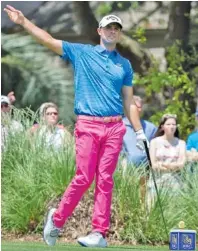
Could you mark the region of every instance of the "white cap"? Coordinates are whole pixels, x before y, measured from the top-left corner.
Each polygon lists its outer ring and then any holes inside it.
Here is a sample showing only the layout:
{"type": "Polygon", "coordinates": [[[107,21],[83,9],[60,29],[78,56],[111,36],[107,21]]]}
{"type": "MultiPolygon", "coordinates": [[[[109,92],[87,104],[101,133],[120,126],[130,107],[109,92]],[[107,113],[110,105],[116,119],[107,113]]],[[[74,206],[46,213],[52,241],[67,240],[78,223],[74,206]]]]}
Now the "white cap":
{"type": "Polygon", "coordinates": [[[10,105],[10,101],[8,97],[3,95],[1,95],[1,103],[8,103],[6,104],[10,105]]]}
{"type": "Polygon", "coordinates": [[[99,23],[99,28],[104,27],[106,27],[108,24],[113,23],[118,23],[121,27],[122,29],[123,25],[122,27],[122,22],[120,18],[114,15],[107,15],[106,17],[105,15],[99,23]]]}

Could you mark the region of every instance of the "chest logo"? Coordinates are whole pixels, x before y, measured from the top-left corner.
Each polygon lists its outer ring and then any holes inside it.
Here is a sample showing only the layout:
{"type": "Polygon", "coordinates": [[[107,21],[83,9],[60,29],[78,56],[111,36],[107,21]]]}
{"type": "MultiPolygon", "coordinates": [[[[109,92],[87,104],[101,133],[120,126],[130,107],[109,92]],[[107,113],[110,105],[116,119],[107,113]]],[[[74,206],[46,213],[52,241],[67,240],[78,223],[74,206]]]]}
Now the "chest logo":
{"type": "Polygon", "coordinates": [[[118,67],[122,67],[122,64],[118,63],[115,65],[118,67]]]}

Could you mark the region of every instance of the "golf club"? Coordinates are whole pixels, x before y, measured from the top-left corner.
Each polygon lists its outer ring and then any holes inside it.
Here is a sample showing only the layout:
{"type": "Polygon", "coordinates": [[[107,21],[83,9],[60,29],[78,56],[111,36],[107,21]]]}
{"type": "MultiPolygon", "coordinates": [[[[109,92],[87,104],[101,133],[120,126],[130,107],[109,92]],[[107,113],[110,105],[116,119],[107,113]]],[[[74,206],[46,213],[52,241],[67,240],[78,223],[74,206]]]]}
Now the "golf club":
{"type": "Polygon", "coordinates": [[[167,227],[163,211],[162,206],[161,200],[159,194],[159,192],[157,186],[154,172],[152,168],[152,165],[150,157],[149,150],[147,144],[147,143],[145,140],[143,141],[147,157],[149,166],[152,176],[154,183],[155,188],[157,196],[157,201],[159,204],[160,209],[164,225],[166,234],[169,241],[169,235],[167,229],[167,227]]]}

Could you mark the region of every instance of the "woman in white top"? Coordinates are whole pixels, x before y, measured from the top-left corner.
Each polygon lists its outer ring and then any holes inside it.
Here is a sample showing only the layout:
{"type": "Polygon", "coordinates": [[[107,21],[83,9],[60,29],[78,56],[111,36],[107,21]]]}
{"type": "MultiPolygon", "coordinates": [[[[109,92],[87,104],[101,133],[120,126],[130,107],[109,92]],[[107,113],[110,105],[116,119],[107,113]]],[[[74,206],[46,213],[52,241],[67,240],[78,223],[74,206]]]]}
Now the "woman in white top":
{"type": "MultiPolygon", "coordinates": [[[[179,139],[179,133],[177,123],[177,116],[173,114],[165,114],[162,118],[160,124],[154,137],[151,141],[150,146],[150,154],[152,165],[153,170],[155,175],[156,181],[159,191],[169,192],[168,194],[174,193],[180,189],[182,185],[180,181],[179,172],[184,166],[186,161],[186,146],[185,141],[179,139]]],[[[153,179],[151,176],[148,183],[148,206],[150,209],[152,202],[153,204],[156,194],[153,179]]]]}
{"type": "Polygon", "coordinates": [[[48,102],[50,103],[43,103],[39,109],[40,114],[41,122],[40,124],[36,124],[31,128],[31,132],[35,134],[36,131],[38,134],[39,144],[43,144],[48,147],[52,147],[52,148],[57,150],[64,146],[66,142],[67,141],[71,138],[70,134],[63,125],[58,124],[58,108],[54,103],[48,102]]]}

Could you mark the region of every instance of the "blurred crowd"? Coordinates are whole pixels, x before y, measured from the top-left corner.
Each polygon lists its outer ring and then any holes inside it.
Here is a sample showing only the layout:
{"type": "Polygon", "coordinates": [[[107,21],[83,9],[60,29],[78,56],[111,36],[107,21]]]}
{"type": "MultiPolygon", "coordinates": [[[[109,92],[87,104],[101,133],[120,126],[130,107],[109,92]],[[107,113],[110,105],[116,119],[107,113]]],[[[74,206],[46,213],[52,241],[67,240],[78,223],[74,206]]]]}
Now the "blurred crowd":
{"type": "MultiPolygon", "coordinates": [[[[158,187],[168,188],[172,191],[182,188],[181,187],[180,171],[187,165],[192,172],[197,171],[198,170],[193,170],[194,163],[198,163],[198,108],[195,114],[195,127],[193,132],[187,137],[186,141],[180,139],[177,115],[175,114],[164,114],[159,122],[158,128],[157,126],[147,120],[141,119],[142,127],[150,144],[149,150],[152,167],[158,187]]],[[[72,136],[65,126],[59,123],[59,110],[56,104],[50,102],[42,104],[39,109],[39,121],[34,124],[27,130],[30,136],[37,133],[37,138],[42,139],[46,147],[52,147],[57,150],[61,148],[72,136]]],[[[120,156],[124,176],[129,170],[131,165],[138,167],[143,167],[145,171],[149,171],[149,162],[145,151],[143,151],[136,147],[136,134],[133,128],[127,118],[123,116],[123,120],[126,127],[126,133],[123,140],[123,148],[120,156]]],[[[25,130],[22,123],[12,118],[12,114],[13,104],[16,100],[14,92],[10,92],[7,96],[1,96],[1,150],[2,152],[6,150],[6,144],[9,134],[15,135],[14,134],[25,130]]],[[[148,197],[147,200],[150,207],[155,197],[155,188],[153,178],[146,175],[141,179],[140,189],[142,189],[141,194],[143,201],[147,190],[148,197]]],[[[138,96],[133,96],[140,116],[142,115],[143,103],[142,99],[138,96]]]]}
{"type": "MultiPolygon", "coordinates": [[[[186,141],[180,139],[179,129],[177,115],[175,114],[164,114],[159,122],[158,128],[152,123],[141,118],[141,123],[146,136],[150,143],[149,150],[154,177],[154,179],[150,172],[149,162],[145,151],[143,152],[136,147],[136,135],[133,128],[125,116],[124,121],[127,130],[123,140],[123,149],[122,154],[124,157],[122,160],[122,166],[124,175],[126,175],[130,170],[130,165],[134,165],[137,167],[143,167],[146,172],[142,176],[140,180],[141,199],[145,202],[145,197],[149,211],[154,204],[156,197],[156,190],[154,180],[155,179],[158,189],[162,191],[176,195],[177,191],[181,190],[183,183],[181,176],[182,169],[183,170],[185,166],[192,173],[198,171],[198,107],[195,114],[195,126],[193,132],[187,137],[186,141]]],[[[134,96],[140,117],[142,112],[143,102],[141,98],[137,96],[134,96]]]]}
{"type": "MultiPolygon", "coordinates": [[[[46,102],[41,105],[39,109],[39,117],[38,121],[33,124],[31,128],[29,128],[27,132],[30,137],[35,134],[37,134],[38,144],[42,142],[47,147],[52,147],[56,150],[60,149],[68,140],[72,136],[69,132],[66,127],[58,123],[59,121],[59,113],[57,105],[51,102],[46,102]]],[[[17,121],[12,118],[12,114],[13,104],[16,100],[13,91],[6,96],[1,96],[1,151],[4,151],[6,148],[6,142],[8,138],[9,134],[13,135],[23,131],[26,131],[21,122],[17,121]]]]}

